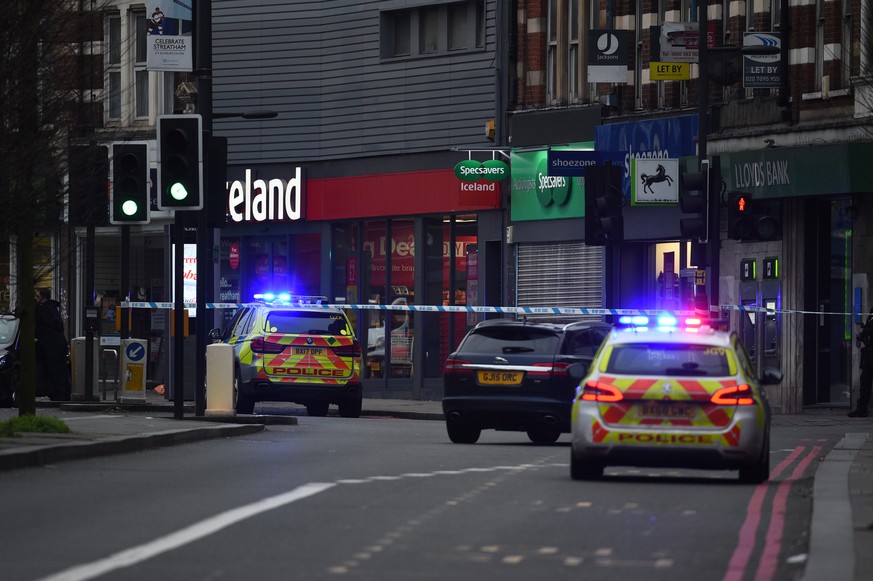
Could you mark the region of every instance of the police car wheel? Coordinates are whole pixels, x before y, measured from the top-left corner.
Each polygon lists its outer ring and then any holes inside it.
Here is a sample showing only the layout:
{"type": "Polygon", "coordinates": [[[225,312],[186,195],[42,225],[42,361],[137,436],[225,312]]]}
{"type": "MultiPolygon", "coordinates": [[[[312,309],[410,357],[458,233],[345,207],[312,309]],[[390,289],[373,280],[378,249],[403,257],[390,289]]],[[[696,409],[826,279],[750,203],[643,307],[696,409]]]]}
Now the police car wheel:
{"type": "Polygon", "coordinates": [[[234,408],[237,414],[253,414],[255,402],[253,398],[241,395],[241,383],[238,369],[234,383],[234,408]]]}
{"type": "Polygon", "coordinates": [[[450,439],[453,443],[462,444],[473,444],[477,442],[481,434],[481,428],[451,422],[446,424],[447,432],[450,439]]]}
{"type": "Polygon", "coordinates": [[[307,410],[308,416],[319,417],[323,417],[328,414],[329,404],[328,402],[317,402],[313,403],[307,404],[305,406],[307,410]]]}
{"type": "Polygon", "coordinates": [[[603,476],[604,466],[600,463],[592,461],[584,461],[577,459],[576,455],[571,452],[570,472],[572,480],[594,480],[599,479],[603,476]]]}
{"type": "Polygon", "coordinates": [[[339,415],[344,418],[360,418],[362,407],[362,399],[359,397],[354,397],[341,401],[338,405],[339,411],[339,415]]]}
{"type": "Polygon", "coordinates": [[[527,434],[532,443],[539,445],[547,445],[554,444],[559,438],[562,432],[557,428],[536,428],[527,431],[527,434]]]}
{"type": "Polygon", "coordinates": [[[762,449],[761,456],[755,463],[748,466],[741,467],[739,471],[739,480],[741,483],[754,484],[759,484],[769,480],[770,466],[769,460],[770,454],[769,433],[766,438],[765,443],[762,449]]]}

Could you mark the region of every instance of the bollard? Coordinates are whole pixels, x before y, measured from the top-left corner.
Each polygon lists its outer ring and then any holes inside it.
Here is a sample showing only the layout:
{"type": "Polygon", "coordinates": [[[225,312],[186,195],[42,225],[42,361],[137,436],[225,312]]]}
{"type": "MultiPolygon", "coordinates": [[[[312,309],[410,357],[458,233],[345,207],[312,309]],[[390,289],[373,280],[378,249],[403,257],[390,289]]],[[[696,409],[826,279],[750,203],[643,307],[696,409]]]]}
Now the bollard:
{"type": "Polygon", "coordinates": [[[206,352],[206,415],[235,415],[233,391],[234,383],[234,351],[232,346],[221,343],[207,345],[206,352]]]}
{"type": "Polygon", "coordinates": [[[147,360],[148,346],[146,340],[136,339],[122,339],[120,346],[119,376],[120,394],[120,403],[146,403],[145,387],[146,383],[146,370],[145,365],[147,360]]]}

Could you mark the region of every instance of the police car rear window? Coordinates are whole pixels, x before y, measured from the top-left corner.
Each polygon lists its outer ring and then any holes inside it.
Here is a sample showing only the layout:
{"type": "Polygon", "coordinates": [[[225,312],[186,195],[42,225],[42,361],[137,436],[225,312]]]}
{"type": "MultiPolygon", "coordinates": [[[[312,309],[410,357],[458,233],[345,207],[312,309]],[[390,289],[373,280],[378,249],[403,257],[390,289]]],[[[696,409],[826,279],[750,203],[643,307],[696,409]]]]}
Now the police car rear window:
{"type": "Polygon", "coordinates": [[[727,348],[706,345],[669,343],[615,344],[607,362],[607,372],[619,374],[687,377],[700,376],[721,377],[731,375],[727,348]]]}
{"type": "Polygon", "coordinates": [[[559,338],[557,334],[519,327],[495,327],[497,328],[484,329],[469,335],[460,348],[461,352],[508,354],[516,353],[554,355],[557,349],[559,338]]]}
{"type": "Polygon", "coordinates": [[[273,311],[267,314],[266,323],[266,331],[270,333],[295,334],[333,335],[346,335],[350,334],[345,318],[341,315],[327,312],[289,311],[273,311]]]}

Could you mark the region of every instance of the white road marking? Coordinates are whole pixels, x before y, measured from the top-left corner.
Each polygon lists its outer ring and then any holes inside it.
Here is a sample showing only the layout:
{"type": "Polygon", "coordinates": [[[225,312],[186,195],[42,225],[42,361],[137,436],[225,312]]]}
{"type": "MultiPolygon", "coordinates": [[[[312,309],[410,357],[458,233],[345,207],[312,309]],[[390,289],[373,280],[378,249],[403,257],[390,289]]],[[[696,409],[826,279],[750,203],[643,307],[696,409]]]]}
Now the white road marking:
{"type": "Polygon", "coordinates": [[[265,512],[317,494],[335,486],[335,483],[309,483],[293,490],[224,512],[162,537],[160,539],[121,551],[104,559],[80,565],[42,579],[42,581],[81,581],[94,578],[114,570],[130,566],[203,538],[240,521],[265,512]]]}
{"type": "MultiPolygon", "coordinates": [[[[103,559],[75,566],[55,574],[43,578],[38,581],[83,581],[94,578],[115,570],[127,567],[180,547],[215,533],[240,521],[325,491],[339,484],[359,484],[440,475],[457,475],[473,473],[499,471],[521,471],[543,467],[538,465],[525,464],[514,466],[497,466],[482,468],[472,468],[457,470],[441,470],[426,474],[422,473],[409,473],[398,476],[375,476],[364,479],[344,479],[329,483],[308,483],[293,490],[224,512],[164,536],[154,541],[120,551],[103,559]]],[[[386,535],[377,545],[380,551],[384,545],[391,544],[393,538],[402,536],[402,532],[394,532],[386,535]]],[[[345,573],[349,571],[349,563],[328,570],[332,573],[345,573]]],[[[494,486],[495,482],[488,482],[482,487],[494,486]]],[[[118,417],[107,415],[93,417],[118,417]]]]}

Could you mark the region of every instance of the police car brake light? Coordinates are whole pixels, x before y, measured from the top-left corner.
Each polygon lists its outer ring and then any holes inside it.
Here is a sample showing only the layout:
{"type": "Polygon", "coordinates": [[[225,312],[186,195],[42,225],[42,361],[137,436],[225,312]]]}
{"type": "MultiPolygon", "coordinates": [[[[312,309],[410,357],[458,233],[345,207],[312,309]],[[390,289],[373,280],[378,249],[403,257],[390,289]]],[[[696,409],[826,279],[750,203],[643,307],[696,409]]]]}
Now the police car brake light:
{"type": "Polygon", "coordinates": [[[582,385],[579,399],[583,401],[610,402],[617,402],[623,400],[623,395],[621,391],[613,385],[593,380],[590,380],[582,385]]]}
{"type": "Polygon", "coordinates": [[[751,396],[751,390],[748,384],[740,384],[740,385],[725,387],[718,390],[711,396],[711,403],[718,405],[754,405],[755,401],[751,396]]]}

